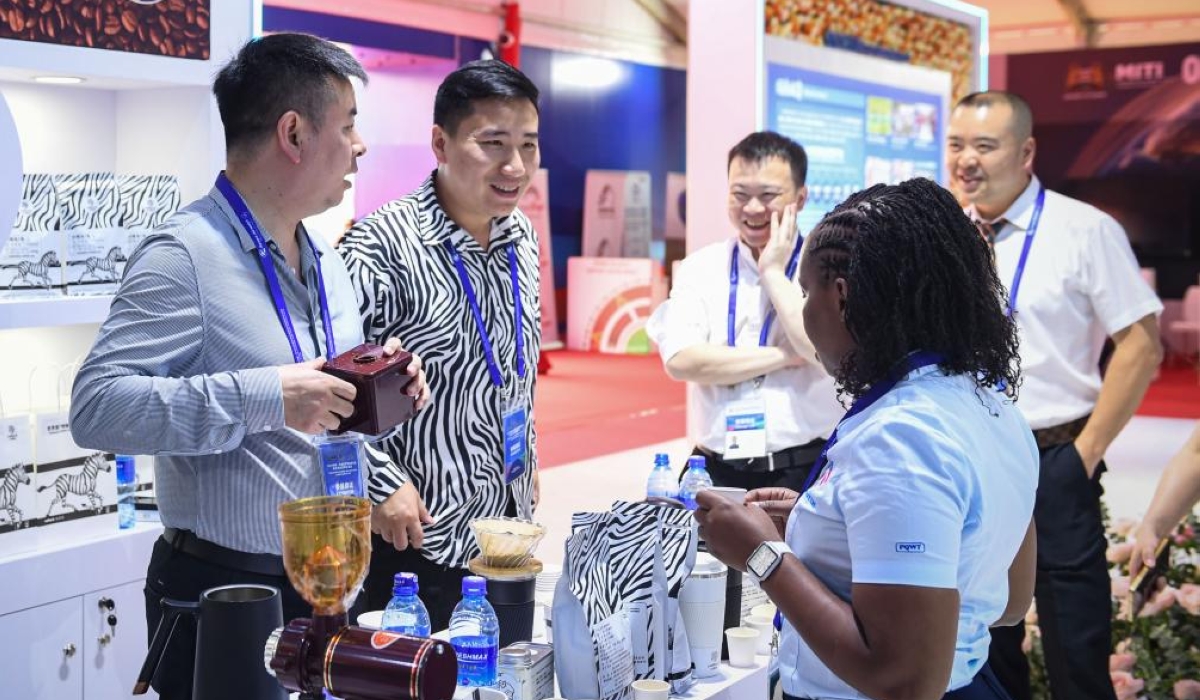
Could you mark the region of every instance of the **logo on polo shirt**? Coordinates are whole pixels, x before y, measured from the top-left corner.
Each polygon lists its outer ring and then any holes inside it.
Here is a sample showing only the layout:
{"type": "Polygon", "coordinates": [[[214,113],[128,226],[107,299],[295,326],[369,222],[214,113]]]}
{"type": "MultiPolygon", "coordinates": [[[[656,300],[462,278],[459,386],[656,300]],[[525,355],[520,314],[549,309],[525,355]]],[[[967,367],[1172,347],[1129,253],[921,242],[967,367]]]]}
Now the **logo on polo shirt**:
{"type": "Polygon", "coordinates": [[[925,543],[921,542],[897,542],[895,545],[895,551],[898,553],[925,553],[925,543]]]}

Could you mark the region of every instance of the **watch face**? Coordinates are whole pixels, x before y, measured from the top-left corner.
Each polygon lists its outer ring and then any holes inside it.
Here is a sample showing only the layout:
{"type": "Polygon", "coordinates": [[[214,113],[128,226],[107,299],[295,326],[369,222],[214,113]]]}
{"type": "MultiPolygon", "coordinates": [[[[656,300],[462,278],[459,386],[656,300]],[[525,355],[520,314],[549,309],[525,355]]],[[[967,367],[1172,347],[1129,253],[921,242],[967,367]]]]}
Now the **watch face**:
{"type": "Polygon", "coordinates": [[[764,543],[755,549],[747,563],[747,567],[755,576],[762,577],[766,572],[768,568],[778,555],[774,550],[769,547],[764,543]]]}

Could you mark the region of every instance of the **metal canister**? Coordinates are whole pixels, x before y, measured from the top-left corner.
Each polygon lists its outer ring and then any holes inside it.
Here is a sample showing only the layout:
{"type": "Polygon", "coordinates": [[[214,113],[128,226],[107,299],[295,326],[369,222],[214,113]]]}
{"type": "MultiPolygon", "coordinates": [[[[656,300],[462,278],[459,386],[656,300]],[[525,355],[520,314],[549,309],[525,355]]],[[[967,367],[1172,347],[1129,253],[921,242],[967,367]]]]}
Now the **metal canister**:
{"type": "Polygon", "coordinates": [[[529,642],[518,642],[509,646],[513,648],[522,648],[530,651],[532,658],[532,670],[533,700],[543,700],[556,697],[553,652],[552,644],[529,642]]]}
{"type": "Polygon", "coordinates": [[[509,646],[499,651],[498,655],[496,688],[504,693],[508,700],[534,700],[532,673],[533,662],[531,653],[528,649],[509,646]]]}

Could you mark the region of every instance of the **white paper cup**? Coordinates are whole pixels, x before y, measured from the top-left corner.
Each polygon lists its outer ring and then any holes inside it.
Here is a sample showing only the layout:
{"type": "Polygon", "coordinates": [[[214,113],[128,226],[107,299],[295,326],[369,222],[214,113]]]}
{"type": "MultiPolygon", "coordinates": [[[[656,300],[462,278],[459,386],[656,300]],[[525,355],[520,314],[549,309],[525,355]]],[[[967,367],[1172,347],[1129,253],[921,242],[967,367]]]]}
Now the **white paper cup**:
{"type": "Polygon", "coordinates": [[[738,487],[712,487],[704,490],[711,491],[736,504],[740,505],[744,504],[744,500],[747,493],[746,489],[738,487]]]}
{"type": "Polygon", "coordinates": [[[662,680],[648,679],[635,680],[631,685],[634,700],[669,700],[670,684],[662,680]]]}
{"type": "Polygon", "coordinates": [[[752,607],[750,613],[753,616],[765,617],[773,620],[776,614],[777,608],[773,603],[764,603],[766,604],[757,605],[752,607]]]}
{"type": "Polygon", "coordinates": [[[729,664],[734,667],[746,668],[755,666],[755,650],[760,634],[756,629],[745,627],[736,627],[725,630],[729,655],[729,664]]]}
{"type": "Polygon", "coordinates": [[[773,622],[773,617],[764,617],[752,614],[746,618],[742,625],[758,631],[759,635],[756,644],[755,653],[760,655],[769,654],[771,641],[774,633],[773,622]]]}
{"type": "Polygon", "coordinates": [[[379,610],[369,611],[359,614],[356,619],[358,626],[376,630],[382,629],[382,619],[384,611],[379,610]]]}

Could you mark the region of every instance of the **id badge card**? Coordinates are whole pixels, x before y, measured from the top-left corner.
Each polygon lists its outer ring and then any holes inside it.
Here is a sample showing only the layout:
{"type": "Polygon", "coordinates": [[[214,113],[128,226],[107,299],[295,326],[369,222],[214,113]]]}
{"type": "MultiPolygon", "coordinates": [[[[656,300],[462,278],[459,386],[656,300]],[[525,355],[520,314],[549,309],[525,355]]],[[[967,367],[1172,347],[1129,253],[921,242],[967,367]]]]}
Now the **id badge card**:
{"type": "Polygon", "coordinates": [[[319,435],[313,439],[318,451],[318,460],[321,470],[324,496],[348,496],[361,498],[365,497],[363,469],[362,437],[355,433],[348,433],[340,435],[319,435]]]}
{"type": "Polygon", "coordinates": [[[765,410],[765,404],[761,398],[752,398],[736,401],[729,405],[725,413],[725,434],[723,459],[745,459],[761,457],[767,455],[767,444],[765,410]]]}
{"type": "Polygon", "coordinates": [[[504,481],[507,486],[524,474],[527,468],[527,421],[528,411],[525,401],[518,396],[504,401],[502,414],[504,438],[504,481]]]}

